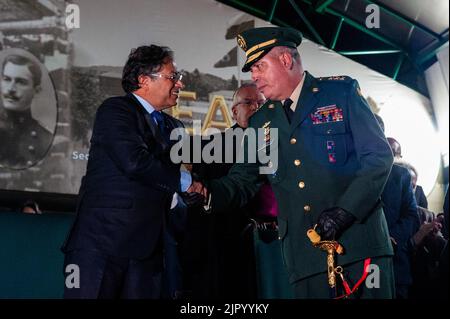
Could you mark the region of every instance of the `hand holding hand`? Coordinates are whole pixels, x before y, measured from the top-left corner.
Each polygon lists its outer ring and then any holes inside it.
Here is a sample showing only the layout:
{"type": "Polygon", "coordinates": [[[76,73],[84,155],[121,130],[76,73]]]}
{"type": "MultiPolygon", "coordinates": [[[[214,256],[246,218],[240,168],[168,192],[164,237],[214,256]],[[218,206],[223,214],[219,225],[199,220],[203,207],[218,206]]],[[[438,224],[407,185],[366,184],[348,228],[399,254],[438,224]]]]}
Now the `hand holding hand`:
{"type": "Polygon", "coordinates": [[[205,200],[205,197],[201,194],[197,192],[190,192],[192,193],[186,192],[184,192],[179,194],[183,200],[187,207],[200,207],[204,204],[205,200]]]}

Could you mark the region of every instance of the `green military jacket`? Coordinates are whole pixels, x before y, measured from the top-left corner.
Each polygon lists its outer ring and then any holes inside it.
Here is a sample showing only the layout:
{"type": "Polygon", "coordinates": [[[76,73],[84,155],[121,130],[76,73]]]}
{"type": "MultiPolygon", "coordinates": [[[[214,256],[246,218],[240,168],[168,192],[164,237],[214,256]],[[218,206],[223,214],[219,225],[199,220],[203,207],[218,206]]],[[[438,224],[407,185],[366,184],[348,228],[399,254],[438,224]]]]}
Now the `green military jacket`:
{"type": "MultiPolygon", "coordinates": [[[[280,102],[268,101],[250,120],[250,128],[262,128],[266,139],[273,129],[278,129],[278,144],[273,151],[278,153],[278,165],[273,165],[274,161],[269,162],[268,167],[273,166],[274,170],[268,177],[276,196],[279,207],[279,237],[282,242],[283,257],[291,282],[326,271],[326,253],[312,246],[307,234],[308,229],[313,228],[323,210],[334,207],[341,207],[356,217],[356,222],[337,239],[344,247],[345,253],[337,257],[337,265],[343,265],[366,258],[393,254],[386,222],[380,202],[380,196],[391,169],[393,161],[392,153],[384,135],[366,101],[361,95],[357,81],[345,76],[325,78],[315,78],[305,71],[305,80],[292,122],[288,122],[285,112],[280,102]]],[[[257,189],[261,163],[250,163],[246,161],[234,165],[227,176],[210,182],[208,186],[212,195],[212,205],[229,206],[241,206],[253,196],[257,189]]],[[[244,154],[251,148],[258,147],[249,143],[244,143],[244,154]]]]}

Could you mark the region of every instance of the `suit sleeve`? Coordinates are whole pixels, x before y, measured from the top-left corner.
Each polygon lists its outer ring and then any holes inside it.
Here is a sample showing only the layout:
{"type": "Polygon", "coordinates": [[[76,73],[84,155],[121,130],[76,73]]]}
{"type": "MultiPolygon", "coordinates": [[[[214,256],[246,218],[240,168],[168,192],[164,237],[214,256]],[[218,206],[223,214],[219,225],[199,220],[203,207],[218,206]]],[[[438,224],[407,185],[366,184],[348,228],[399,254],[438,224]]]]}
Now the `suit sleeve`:
{"type": "Polygon", "coordinates": [[[131,179],[167,192],[175,192],[178,188],[180,180],[179,172],[170,161],[168,157],[160,156],[146,144],[138,130],[135,115],[130,109],[133,106],[127,105],[124,101],[109,99],[99,109],[97,113],[96,124],[100,137],[99,141],[107,154],[114,162],[124,175],[131,179]]]}
{"type": "Polygon", "coordinates": [[[347,100],[349,123],[357,159],[360,164],[352,182],[338,202],[338,206],[344,209],[356,217],[357,222],[361,222],[367,217],[377,204],[389,175],[393,162],[393,155],[388,143],[369,106],[365,100],[359,93],[358,81],[352,80],[347,100]]]}
{"type": "Polygon", "coordinates": [[[401,206],[400,217],[395,224],[391,227],[390,231],[390,235],[396,240],[399,245],[406,245],[407,242],[416,231],[417,231],[420,224],[417,209],[416,199],[415,198],[411,183],[411,178],[408,172],[406,170],[406,174],[402,174],[402,183],[401,206]]]}

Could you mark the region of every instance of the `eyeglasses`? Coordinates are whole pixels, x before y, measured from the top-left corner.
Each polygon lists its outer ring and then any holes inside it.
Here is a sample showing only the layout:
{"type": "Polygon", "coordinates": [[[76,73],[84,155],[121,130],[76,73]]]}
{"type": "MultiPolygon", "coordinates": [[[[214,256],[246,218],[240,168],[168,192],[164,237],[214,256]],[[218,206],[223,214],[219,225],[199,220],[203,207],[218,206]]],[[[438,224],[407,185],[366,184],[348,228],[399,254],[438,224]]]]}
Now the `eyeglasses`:
{"type": "Polygon", "coordinates": [[[257,100],[259,101],[253,100],[245,100],[240,102],[239,102],[235,104],[236,106],[241,104],[243,105],[250,106],[256,104],[258,108],[262,106],[265,102],[264,100],[257,100]]]}
{"type": "Polygon", "coordinates": [[[163,77],[168,79],[175,83],[176,82],[181,81],[183,77],[183,74],[180,72],[175,72],[170,75],[159,73],[154,73],[150,74],[150,76],[161,77],[159,78],[163,77]]]}

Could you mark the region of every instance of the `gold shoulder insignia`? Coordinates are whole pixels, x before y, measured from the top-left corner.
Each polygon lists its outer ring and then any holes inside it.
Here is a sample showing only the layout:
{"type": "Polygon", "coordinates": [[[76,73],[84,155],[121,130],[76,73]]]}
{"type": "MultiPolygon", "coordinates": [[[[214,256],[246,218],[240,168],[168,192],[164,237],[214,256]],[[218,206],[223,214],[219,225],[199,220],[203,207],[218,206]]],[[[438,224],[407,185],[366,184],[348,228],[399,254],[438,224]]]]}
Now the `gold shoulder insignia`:
{"type": "Polygon", "coordinates": [[[332,80],[341,81],[346,79],[348,77],[344,76],[332,76],[328,78],[328,80],[332,80]]]}

